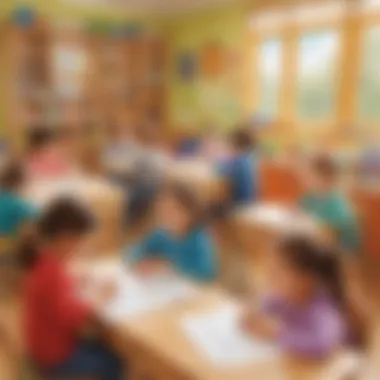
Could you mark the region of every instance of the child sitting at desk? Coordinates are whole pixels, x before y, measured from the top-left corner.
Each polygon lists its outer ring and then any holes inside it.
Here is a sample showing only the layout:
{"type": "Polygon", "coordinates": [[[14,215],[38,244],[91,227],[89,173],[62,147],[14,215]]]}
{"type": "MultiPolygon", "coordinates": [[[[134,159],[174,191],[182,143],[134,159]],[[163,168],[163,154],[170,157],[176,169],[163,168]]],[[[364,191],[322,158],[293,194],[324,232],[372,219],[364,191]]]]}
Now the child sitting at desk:
{"type": "Polygon", "coordinates": [[[245,128],[241,128],[232,133],[231,138],[232,154],[232,158],[222,163],[218,166],[218,170],[221,176],[226,180],[228,188],[228,197],[214,205],[212,213],[218,216],[222,216],[237,207],[248,205],[255,201],[258,196],[258,185],[257,164],[254,150],[255,146],[252,137],[251,131],[245,128]]]}
{"type": "Polygon", "coordinates": [[[352,256],[358,253],[359,245],[359,231],[355,213],[349,199],[338,189],[339,170],[337,166],[328,155],[319,155],[312,159],[308,172],[304,179],[305,184],[309,191],[300,201],[300,205],[302,209],[322,222],[334,232],[342,249],[352,256]]]}
{"type": "Polygon", "coordinates": [[[62,150],[58,143],[57,134],[47,127],[35,127],[28,132],[28,155],[26,163],[26,167],[29,175],[33,178],[55,178],[69,174],[71,167],[69,162],[69,158],[64,155],[62,150]]]}
{"type": "Polygon", "coordinates": [[[289,237],[279,245],[271,255],[268,271],[271,278],[276,280],[270,282],[273,287],[272,294],[262,300],[257,313],[248,313],[243,323],[246,330],[257,337],[277,343],[288,354],[297,356],[314,357],[324,357],[332,354],[348,341],[348,325],[346,317],[347,305],[342,282],[339,259],[339,255],[325,247],[320,246],[312,240],[304,237],[289,237]]]}
{"type": "Polygon", "coordinates": [[[69,199],[58,199],[44,212],[38,223],[35,237],[31,235],[25,240],[20,243],[19,251],[23,259],[23,264],[30,272],[27,276],[26,282],[24,323],[27,352],[44,378],[63,378],[67,379],[88,378],[103,380],[121,380],[121,370],[119,361],[110,351],[97,342],[84,340],[82,334],[95,318],[94,310],[103,306],[108,299],[105,293],[100,296],[92,306],[83,303],[79,298],[72,279],[67,268],[67,262],[73,255],[92,229],[93,221],[89,213],[73,200],[69,199]]]}
{"type": "Polygon", "coordinates": [[[17,259],[14,248],[17,238],[21,237],[26,232],[36,215],[36,210],[25,200],[21,196],[21,192],[25,184],[25,175],[22,166],[16,163],[10,162],[5,164],[5,166],[0,174],[0,265],[2,269],[1,279],[4,281],[4,289],[8,290],[16,276],[13,270],[18,268],[17,259]]]}
{"type": "Polygon", "coordinates": [[[132,252],[127,256],[127,260],[139,271],[143,273],[152,273],[166,270],[170,267],[179,272],[200,281],[209,281],[214,279],[217,273],[217,266],[213,243],[209,233],[203,224],[201,206],[196,197],[186,188],[178,184],[170,184],[164,190],[157,202],[156,216],[160,226],[148,235],[143,241],[133,247],[132,252]]]}

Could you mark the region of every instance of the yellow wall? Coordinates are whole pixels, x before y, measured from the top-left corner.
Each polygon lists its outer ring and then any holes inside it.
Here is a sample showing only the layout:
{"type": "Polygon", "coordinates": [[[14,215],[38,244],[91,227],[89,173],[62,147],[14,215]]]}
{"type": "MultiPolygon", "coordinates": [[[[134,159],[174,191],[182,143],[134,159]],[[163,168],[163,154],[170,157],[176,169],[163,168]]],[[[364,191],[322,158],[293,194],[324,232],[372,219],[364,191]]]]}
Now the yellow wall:
{"type": "Polygon", "coordinates": [[[75,0],[70,1],[58,0],[0,0],[0,13],[4,15],[10,12],[16,7],[21,5],[34,6],[37,11],[42,15],[57,19],[77,17],[79,19],[99,19],[109,21],[121,21],[130,19],[137,20],[141,20],[145,22],[153,23],[151,18],[145,17],[142,15],[137,15],[125,9],[125,7],[121,8],[98,5],[81,5],[75,4],[75,0]]]}
{"type": "Polygon", "coordinates": [[[223,128],[230,128],[244,116],[243,100],[244,94],[244,83],[247,79],[245,67],[246,62],[248,18],[249,12],[244,4],[236,4],[226,5],[216,9],[178,17],[167,25],[167,31],[169,50],[169,78],[168,117],[171,127],[178,128],[199,128],[206,123],[212,123],[223,128]],[[202,51],[202,47],[209,42],[218,42],[229,51],[234,52],[238,58],[236,64],[230,64],[223,75],[215,79],[207,78],[198,72],[193,82],[183,82],[178,73],[178,58],[181,52],[190,52],[197,55],[202,51]]]}

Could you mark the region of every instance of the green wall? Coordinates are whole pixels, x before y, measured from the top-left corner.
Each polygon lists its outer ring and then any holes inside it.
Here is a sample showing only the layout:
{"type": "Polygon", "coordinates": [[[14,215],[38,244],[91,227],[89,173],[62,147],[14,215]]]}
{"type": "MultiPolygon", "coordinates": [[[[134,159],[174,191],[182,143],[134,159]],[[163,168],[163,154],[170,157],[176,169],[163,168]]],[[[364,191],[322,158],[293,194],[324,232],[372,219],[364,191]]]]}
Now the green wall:
{"type": "Polygon", "coordinates": [[[244,66],[247,38],[248,16],[247,7],[243,4],[227,5],[211,10],[180,17],[173,21],[168,23],[166,31],[168,38],[170,56],[168,93],[168,116],[170,124],[173,128],[197,129],[209,123],[214,124],[222,128],[230,128],[241,119],[244,113],[242,101],[244,82],[244,66]],[[231,51],[237,58],[235,63],[227,65],[223,74],[216,78],[206,78],[199,69],[194,81],[190,82],[183,81],[179,74],[178,65],[178,58],[182,52],[190,52],[198,56],[205,44],[217,42],[227,51],[231,51]]]}

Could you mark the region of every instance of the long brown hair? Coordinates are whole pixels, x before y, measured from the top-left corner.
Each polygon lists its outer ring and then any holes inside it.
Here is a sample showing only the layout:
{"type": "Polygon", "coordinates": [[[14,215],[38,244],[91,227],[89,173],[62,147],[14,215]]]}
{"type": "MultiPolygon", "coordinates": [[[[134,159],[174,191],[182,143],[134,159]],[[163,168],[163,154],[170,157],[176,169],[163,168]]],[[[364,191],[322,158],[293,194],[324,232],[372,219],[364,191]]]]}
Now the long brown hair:
{"type": "Polygon", "coordinates": [[[280,253],[290,265],[300,272],[308,274],[315,277],[333,298],[344,316],[348,326],[350,336],[354,345],[362,347],[366,345],[366,338],[364,322],[358,315],[358,310],[355,310],[349,299],[345,286],[344,277],[344,272],[342,267],[341,254],[340,250],[334,246],[320,243],[310,237],[302,236],[289,236],[280,242],[280,253]]]}

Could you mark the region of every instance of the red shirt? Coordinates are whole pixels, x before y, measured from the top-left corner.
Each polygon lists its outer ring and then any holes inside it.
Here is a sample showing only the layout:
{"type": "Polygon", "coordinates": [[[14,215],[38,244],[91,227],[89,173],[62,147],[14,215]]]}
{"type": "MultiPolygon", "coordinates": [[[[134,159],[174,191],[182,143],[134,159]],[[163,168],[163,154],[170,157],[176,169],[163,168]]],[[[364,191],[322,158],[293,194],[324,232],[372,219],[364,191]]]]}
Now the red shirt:
{"type": "Polygon", "coordinates": [[[79,301],[73,288],[73,282],[61,260],[51,253],[43,253],[26,281],[25,318],[25,328],[27,348],[30,355],[39,365],[48,367],[62,362],[76,349],[79,332],[88,319],[90,312],[88,307],[79,301]]]}

